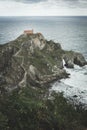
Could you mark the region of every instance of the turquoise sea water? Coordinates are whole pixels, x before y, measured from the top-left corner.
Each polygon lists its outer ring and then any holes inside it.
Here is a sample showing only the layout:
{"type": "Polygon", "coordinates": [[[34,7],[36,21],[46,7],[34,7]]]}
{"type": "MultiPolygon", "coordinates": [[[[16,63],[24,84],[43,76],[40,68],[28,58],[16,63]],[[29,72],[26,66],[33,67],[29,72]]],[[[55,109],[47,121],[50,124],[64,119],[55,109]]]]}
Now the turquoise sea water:
{"type": "MultiPolygon", "coordinates": [[[[87,17],[0,17],[0,44],[3,44],[10,41],[15,39],[16,38],[21,34],[22,34],[24,30],[29,29],[34,29],[35,33],[37,32],[41,32],[49,41],[51,39],[57,42],[61,43],[62,47],[63,48],[67,50],[72,50],[80,52],[84,55],[87,60],[87,17]]],[[[77,100],[87,104],[87,66],[81,68],[77,66],[76,65],[74,69],[66,69],[65,67],[66,71],[67,71],[71,74],[69,79],[64,80],[66,79],[61,80],[61,83],[57,82],[54,84],[52,89],[57,91],[64,92],[64,95],[67,97],[73,97],[74,95],[78,95],[77,98],[77,100]]]]}

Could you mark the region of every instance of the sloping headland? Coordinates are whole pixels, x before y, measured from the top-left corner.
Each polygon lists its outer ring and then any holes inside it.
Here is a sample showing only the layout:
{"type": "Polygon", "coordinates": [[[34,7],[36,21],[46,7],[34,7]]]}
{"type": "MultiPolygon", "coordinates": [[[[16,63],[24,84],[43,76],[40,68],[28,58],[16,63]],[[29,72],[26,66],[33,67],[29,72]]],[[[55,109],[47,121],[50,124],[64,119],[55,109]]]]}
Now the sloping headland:
{"type": "Polygon", "coordinates": [[[0,128],[2,130],[13,130],[11,129],[18,130],[72,130],[85,130],[87,126],[86,127],[86,123],[87,119],[86,120],[87,111],[83,110],[80,106],[75,106],[75,109],[72,104],[67,103],[67,101],[63,96],[63,95],[59,93],[57,94],[53,93],[51,94],[49,99],[49,93],[48,88],[53,81],[62,79],[63,78],[68,78],[69,74],[64,70],[63,61],[64,59],[66,68],[74,68],[74,64],[76,64],[80,66],[83,66],[87,64],[87,62],[83,56],[82,54],[76,52],[63,50],[60,44],[55,42],[51,40],[47,41],[41,33],[37,33],[35,34],[28,34],[30,35],[23,34],[13,41],[10,42],[3,45],[0,45],[0,125],[1,123],[0,128]],[[83,118],[84,116],[84,120],[83,122],[83,118]]]}
{"type": "Polygon", "coordinates": [[[32,34],[28,35],[24,34],[20,36],[15,40],[3,45],[0,45],[0,88],[1,94],[4,90],[7,91],[12,90],[19,87],[24,87],[28,84],[29,85],[40,87],[45,85],[43,84],[46,84],[53,81],[53,80],[57,80],[63,78],[67,78],[68,76],[68,75],[64,69],[63,62],[63,58],[65,61],[65,63],[66,67],[71,68],[73,68],[75,63],[76,64],[80,66],[84,66],[87,63],[82,55],[82,54],[71,51],[66,51],[62,49],[60,44],[59,43],[55,43],[52,41],[47,41],[42,34],[38,33],[36,34],[32,34]]]}

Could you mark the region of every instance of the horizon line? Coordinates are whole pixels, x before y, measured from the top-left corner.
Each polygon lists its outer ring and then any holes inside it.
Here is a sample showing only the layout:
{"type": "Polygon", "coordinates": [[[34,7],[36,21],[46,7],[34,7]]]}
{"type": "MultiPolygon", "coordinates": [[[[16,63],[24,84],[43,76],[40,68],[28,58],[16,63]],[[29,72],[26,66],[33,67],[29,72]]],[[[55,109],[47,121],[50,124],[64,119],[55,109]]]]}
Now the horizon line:
{"type": "Polygon", "coordinates": [[[3,16],[1,15],[0,17],[83,17],[87,17],[87,15],[52,15],[54,16],[48,15],[41,15],[43,16],[39,15],[35,16],[37,15],[33,16],[35,15],[30,16],[32,15],[26,16],[22,15],[24,16],[20,15],[22,16],[18,15],[20,16],[16,15],[11,15],[13,16],[7,15],[9,16],[5,15],[3,16]]]}

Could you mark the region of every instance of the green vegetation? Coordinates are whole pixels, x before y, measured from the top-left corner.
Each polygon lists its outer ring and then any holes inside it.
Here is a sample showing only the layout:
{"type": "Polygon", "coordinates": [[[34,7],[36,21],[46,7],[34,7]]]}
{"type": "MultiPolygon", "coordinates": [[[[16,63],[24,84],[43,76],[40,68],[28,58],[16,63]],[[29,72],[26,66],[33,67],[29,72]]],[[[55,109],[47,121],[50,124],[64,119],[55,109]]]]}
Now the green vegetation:
{"type": "Polygon", "coordinates": [[[27,87],[20,90],[16,90],[12,93],[9,95],[2,95],[0,98],[0,130],[85,130],[85,129],[87,126],[87,111],[83,110],[82,107],[77,106],[74,110],[73,106],[68,103],[67,102],[65,98],[62,97],[64,96],[60,93],[57,94],[53,92],[50,98],[48,98],[48,91],[44,89],[38,88],[27,87]]]}
{"type": "Polygon", "coordinates": [[[65,63],[69,62],[68,65],[72,65],[75,61],[78,65],[84,65],[87,63],[86,62],[82,55],[71,51],[67,51],[62,50],[61,45],[57,43],[57,44],[52,41],[46,41],[43,37],[42,35],[35,34],[33,35],[22,35],[15,40],[4,45],[0,45],[0,72],[1,70],[0,80],[0,130],[86,130],[87,126],[87,110],[83,110],[81,106],[76,106],[72,105],[64,98],[62,93],[58,93],[52,92],[49,97],[49,93],[48,89],[49,85],[48,82],[52,81],[55,78],[59,79],[64,76],[67,77],[67,73],[63,71],[63,66],[62,59],[65,58],[65,63]],[[40,43],[40,46],[38,46],[38,39],[40,43]],[[45,44],[44,48],[42,50],[42,45],[43,45],[45,44]],[[23,86],[27,86],[24,89],[23,86]],[[20,87],[22,89],[19,89],[19,85],[20,87]],[[17,87],[17,89],[14,88],[17,87]]]}

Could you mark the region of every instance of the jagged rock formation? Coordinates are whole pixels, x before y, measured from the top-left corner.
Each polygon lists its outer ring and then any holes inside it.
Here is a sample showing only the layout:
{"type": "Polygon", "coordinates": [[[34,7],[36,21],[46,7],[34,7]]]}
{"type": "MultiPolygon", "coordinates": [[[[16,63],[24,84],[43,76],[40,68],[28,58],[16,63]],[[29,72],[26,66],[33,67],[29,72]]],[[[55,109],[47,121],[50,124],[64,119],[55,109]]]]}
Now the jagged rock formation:
{"type": "Polygon", "coordinates": [[[54,80],[56,80],[67,77],[68,75],[64,69],[63,68],[63,59],[65,60],[66,64],[66,66],[71,68],[74,67],[74,64],[77,64],[81,66],[85,65],[87,63],[82,55],[78,53],[73,52],[69,52],[62,50],[61,46],[59,43],[55,43],[52,41],[47,41],[42,34],[37,34],[39,33],[35,34],[25,35],[24,34],[19,37],[15,40],[8,43],[4,45],[0,45],[0,89],[1,93],[3,92],[12,90],[19,87],[24,87],[30,84],[35,87],[40,86],[40,87],[54,80]]]}
{"type": "Polygon", "coordinates": [[[79,53],[71,51],[66,51],[66,53],[65,53],[63,58],[64,58],[66,64],[64,65],[68,68],[74,68],[74,64],[76,64],[82,67],[83,66],[87,64],[86,60],[85,59],[81,53],[79,53]]]}

